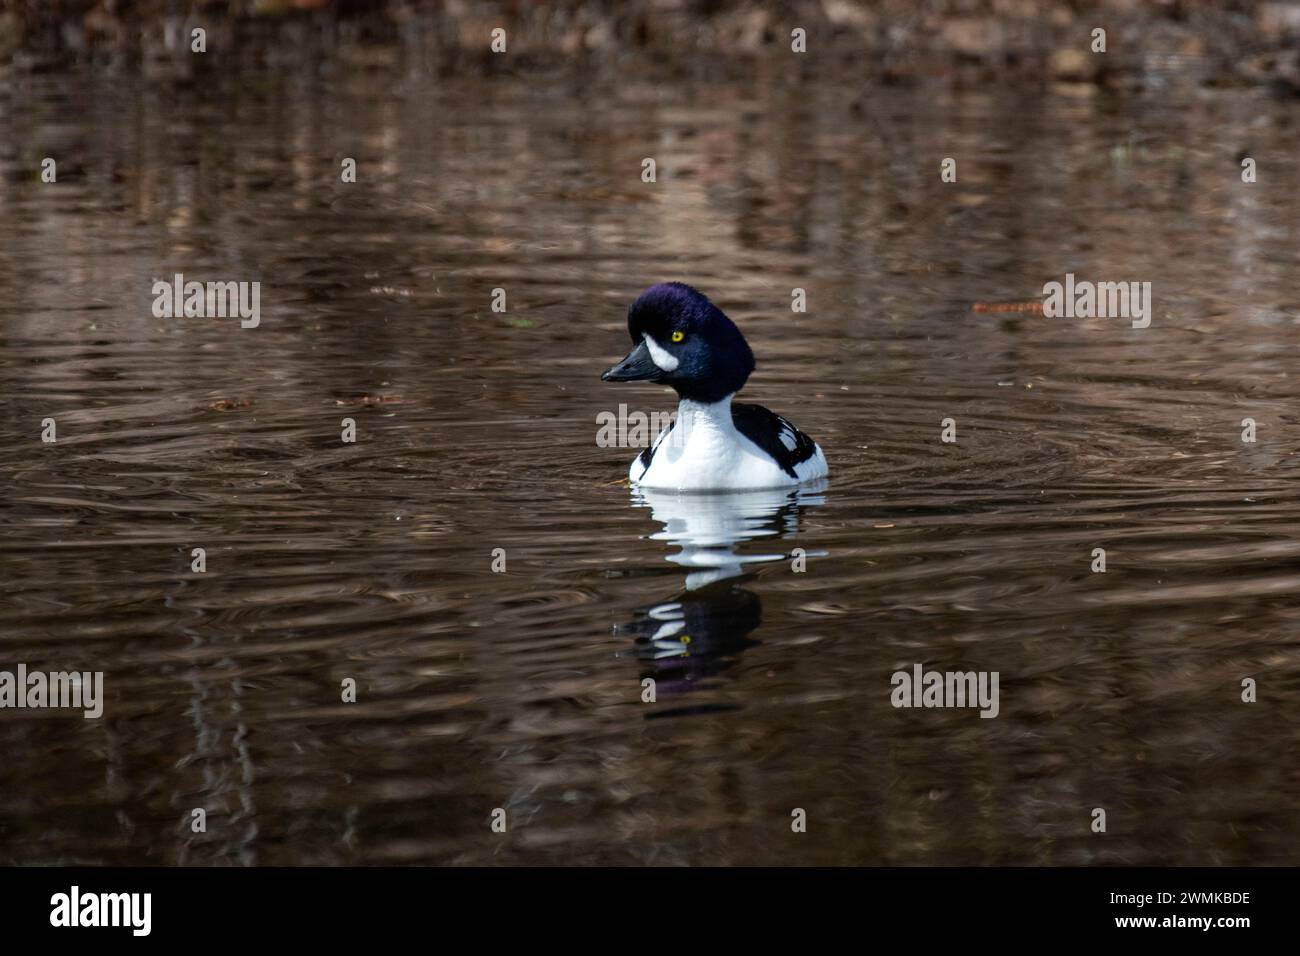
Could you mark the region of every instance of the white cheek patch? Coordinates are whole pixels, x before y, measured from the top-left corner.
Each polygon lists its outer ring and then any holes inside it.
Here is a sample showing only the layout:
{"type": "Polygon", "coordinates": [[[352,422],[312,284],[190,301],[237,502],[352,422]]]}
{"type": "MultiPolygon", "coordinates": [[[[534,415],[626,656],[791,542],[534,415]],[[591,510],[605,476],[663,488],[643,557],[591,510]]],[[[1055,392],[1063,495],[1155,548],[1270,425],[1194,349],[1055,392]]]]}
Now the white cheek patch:
{"type": "Polygon", "coordinates": [[[678,633],[684,629],[685,623],[682,621],[663,624],[650,639],[654,641],[662,640],[678,633]]]}
{"type": "Polygon", "coordinates": [[[671,372],[677,369],[679,363],[678,359],[661,346],[650,336],[647,334],[642,336],[654,362],[662,371],[671,372]]]}

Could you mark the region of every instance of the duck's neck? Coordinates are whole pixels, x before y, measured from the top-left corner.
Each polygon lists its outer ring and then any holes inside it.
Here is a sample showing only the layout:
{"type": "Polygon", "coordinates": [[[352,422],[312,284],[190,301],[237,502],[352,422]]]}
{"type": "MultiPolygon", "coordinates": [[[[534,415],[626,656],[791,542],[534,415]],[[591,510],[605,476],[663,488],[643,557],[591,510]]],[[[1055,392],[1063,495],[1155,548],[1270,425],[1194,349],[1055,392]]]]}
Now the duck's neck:
{"type": "Polygon", "coordinates": [[[735,432],[731,406],[734,393],[715,402],[705,403],[683,398],[679,401],[677,423],[685,436],[702,433],[715,433],[719,436],[732,436],[735,432]]]}

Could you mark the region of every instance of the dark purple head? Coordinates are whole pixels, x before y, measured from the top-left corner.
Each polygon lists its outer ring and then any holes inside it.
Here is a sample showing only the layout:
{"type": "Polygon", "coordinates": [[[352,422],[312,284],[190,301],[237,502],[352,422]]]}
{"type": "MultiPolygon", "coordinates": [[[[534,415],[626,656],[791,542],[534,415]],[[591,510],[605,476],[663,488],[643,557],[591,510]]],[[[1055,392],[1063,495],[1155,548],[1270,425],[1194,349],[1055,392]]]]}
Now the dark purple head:
{"type": "Polygon", "coordinates": [[[683,283],[655,284],[639,296],[628,311],[628,329],[635,346],[625,359],[602,375],[604,381],[651,381],[671,385],[682,398],[700,402],[715,402],[738,391],[755,368],[753,355],[741,332],[730,319],[701,293],[683,283]]]}

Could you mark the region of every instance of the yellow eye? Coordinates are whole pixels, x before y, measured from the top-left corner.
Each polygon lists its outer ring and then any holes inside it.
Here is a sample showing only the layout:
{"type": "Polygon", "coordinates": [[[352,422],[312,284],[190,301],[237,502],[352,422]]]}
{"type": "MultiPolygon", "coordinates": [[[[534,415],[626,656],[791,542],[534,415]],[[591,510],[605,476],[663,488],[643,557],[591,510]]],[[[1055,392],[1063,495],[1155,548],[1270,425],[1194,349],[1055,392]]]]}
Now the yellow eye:
{"type": "Polygon", "coordinates": [[[683,331],[672,331],[671,338],[672,342],[677,343],[682,341],[685,337],[683,331]]]}

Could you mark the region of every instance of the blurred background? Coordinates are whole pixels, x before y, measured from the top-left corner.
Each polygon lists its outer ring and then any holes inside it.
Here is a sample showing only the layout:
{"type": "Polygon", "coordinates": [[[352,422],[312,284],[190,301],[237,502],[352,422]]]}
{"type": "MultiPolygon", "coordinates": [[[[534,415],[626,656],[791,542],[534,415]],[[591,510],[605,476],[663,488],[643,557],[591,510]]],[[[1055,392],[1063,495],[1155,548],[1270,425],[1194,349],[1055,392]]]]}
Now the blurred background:
{"type": "Polygon", "coordinates": [[[1296,864],[1300,579],[1300,336],[1299,3],[934,3],[0,3],[0,668],[104,670],[107,699],[101,720],[55,711],[0,711],[0,862],[242,865],[410,863],[907,864],[1296,864]],[[826,448],[832,480],[805,494],[702,503],[636,494],[620,483],[636,450],[597,444],[602,412],[672,410],[664,389],[601,384],[598,374],[626,351],[625,308],[647,284],[672,278],[698,285],[744,328],[760,364],[744,395],[788,416],[826,448]],[[1030,301],[1068,272],[1096,281],[1151,281],[1153,324],[975,311],[973,303],[1030,301]],[[913,666],[1001,673],[1000,717],[890,707],[891,673],[913,666]],[[260,327],[230,319],[153,317],[153,280],[261,281],[260,327]],[[1241,702],[1242,678],[1258,680],[1259,703],[1241,702]],[[957,421],[957,444],[939,442],[942,419],[957,421]],[[488,50],[494,28],[507,29],[507,53],[488,50]],[[1091,832],[1093,808],[1107,809],[1108,833],[1091,832]],[[807,54],[790,50],[793,28],[807,29],[807,54]],[[207,549],[207,572],[191,571],[192,548],[207,549]]]}
{"type": "Polygon", "coordinates": [[[884,83],[937,77],[980,82],[997,75],[1022,81],[1095,81],[1109,86],[1149,84],[1172,68],[1212,85],[1261,84],[1294,94],[1300,91],[1300,6],[1292,0],[1265,2],[1213,2],[1209,0],[1102,0],[1095,2],[1036,0],[792,0],[765,3],[752,0],[509,0],[0,0],[0,63],[23,71],[76,63],[144,65],[189,75],[204,64],[188,57],[189,27],[202,26],[225,51],[265,62],[324,52],[341,64],[449,73],[507,67],[491,58],[484,38],[500,26],[513,36],[508,68],[551,63],[621,66],[648,61],[682,70],[760,57],[777,47],[788,48],[793,25],[808,31],[816,58],[851,67],[856,75],[884,83]],[[1108,56],[1098,60],[1075,40],[1099,26],[1108,31],[1108,56]]]}

